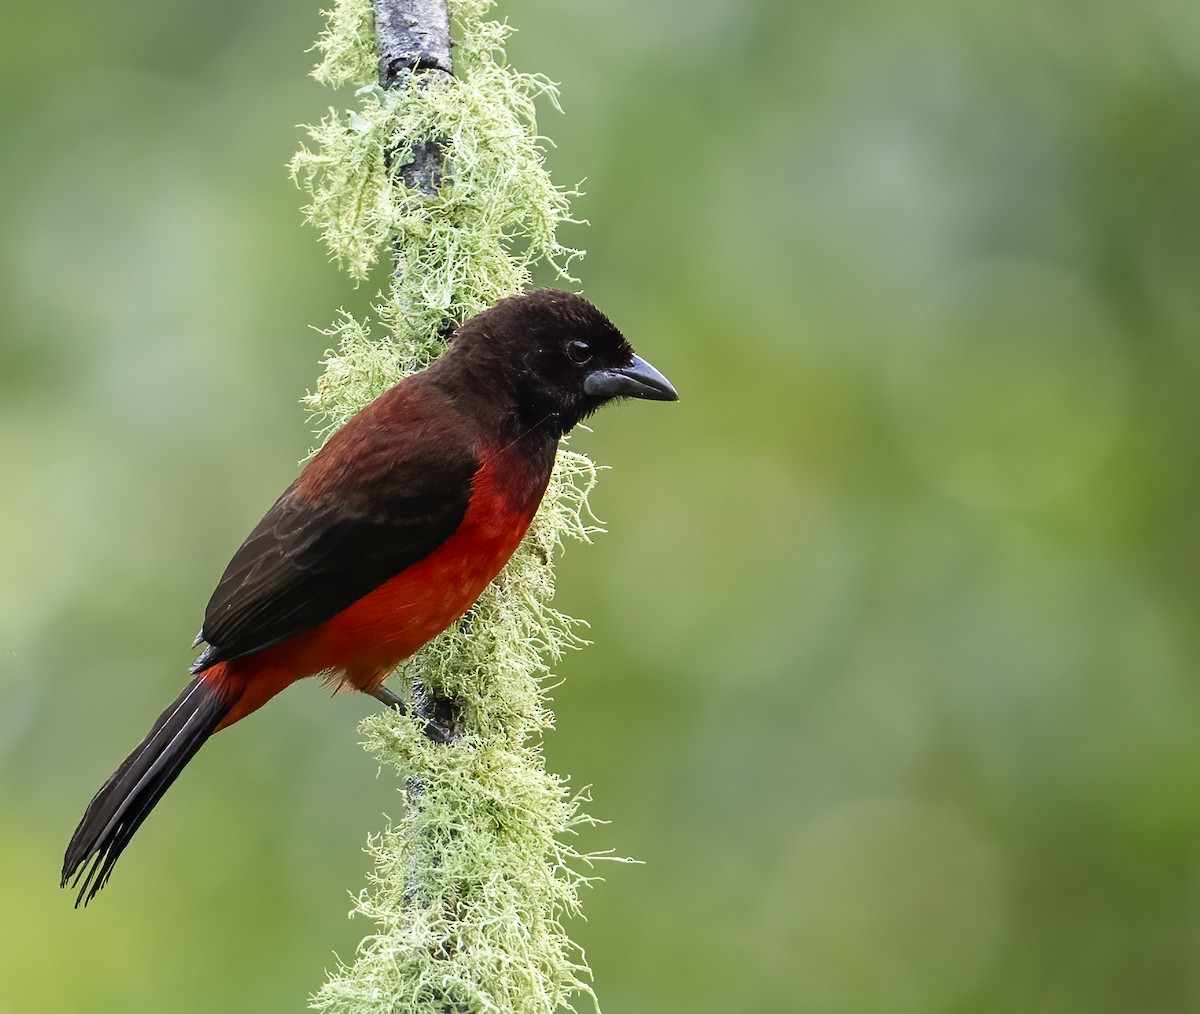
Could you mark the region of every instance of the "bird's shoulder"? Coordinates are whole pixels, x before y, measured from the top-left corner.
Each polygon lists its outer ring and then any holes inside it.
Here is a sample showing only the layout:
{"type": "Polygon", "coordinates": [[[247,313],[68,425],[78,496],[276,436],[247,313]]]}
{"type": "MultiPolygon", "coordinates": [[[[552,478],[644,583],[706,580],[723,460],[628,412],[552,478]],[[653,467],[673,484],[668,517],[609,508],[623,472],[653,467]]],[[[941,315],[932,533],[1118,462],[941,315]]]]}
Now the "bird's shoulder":
{"type": "Polygon", "coordinates": [[[486,434],[479,420],[418,373],[383,393],[335,432],[297,478],[293,492],[300,501],[319,502],[332,498],[346,507],[358,494],[376,502],[390,490],[402,496],[406,489],[420,490],[424,495],[446,495],[455,500],[479,466],[486,434]]]}

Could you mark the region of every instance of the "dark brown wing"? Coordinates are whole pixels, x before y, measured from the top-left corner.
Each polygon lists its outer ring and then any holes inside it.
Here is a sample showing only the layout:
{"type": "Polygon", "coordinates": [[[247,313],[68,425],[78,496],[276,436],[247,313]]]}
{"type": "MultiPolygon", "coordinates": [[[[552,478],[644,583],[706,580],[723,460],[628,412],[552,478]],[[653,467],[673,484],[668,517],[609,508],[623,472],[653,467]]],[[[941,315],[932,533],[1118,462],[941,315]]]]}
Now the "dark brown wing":
{"type": "Polygon", "coordinates": [[[376,416],[351,420],[272,507],[233,556],[207,606],[200,639],[209,643],[192,668],[194,674],[215,664],[255,653],[326,621],[409,566],[429,555],[456,530],[467,510],[478,461],[472,439],[458,427],[418,411],[409,421],[381,420],[376,416]]]}

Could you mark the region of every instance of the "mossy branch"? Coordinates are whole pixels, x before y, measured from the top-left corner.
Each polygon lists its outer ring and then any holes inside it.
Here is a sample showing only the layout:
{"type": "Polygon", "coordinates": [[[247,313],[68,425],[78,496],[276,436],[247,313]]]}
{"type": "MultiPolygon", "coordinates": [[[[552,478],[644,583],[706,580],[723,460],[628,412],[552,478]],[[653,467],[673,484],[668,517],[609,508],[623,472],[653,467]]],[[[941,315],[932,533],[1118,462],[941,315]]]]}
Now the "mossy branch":
{"type": "MultiPolygon", "coordinates": [[[[545,769],[539,737],[553,723],[544,692],[550,666],[566,648],[581,644],[576,623],[553,608],[553,557],[566,540],[587,540],[593,531],[586,503],[597,469],[586,457],[563,448],[544,503],[522,547],[460,625],[437,638],[401,668],[411,705],[431,696],[454,703],[457,738],[449,745],[427,739],[423,722],[385,710],[362,722],[366,745],[406,786],[406,816],[370,840],[376,870],[354,909],[378,923],[351,963],[339,965],[312,1001],[325,1011],[490,1012],[546,1014],[592,992],[586,962],[562,924],[579,911],[579,891],[595,856],[580,855],[569,843],[576,827],[593,822],[580,808],[587,799],[545,769]]],[[[449,0],[455,43],[453,77],[436,9],[443,0],[377,0],[378,23],[370,0],[337,0],[317,47],[323,57],[314,75],[327,84],[358,86],[354,110],[326,114],[291,164],[291,173],[308,195],[306,218],[319,229],[332,257],[357,280],[365,279],[380,259],[391,254],[395,269],[377,304],[375,322],[341,312],[327,332],[332,346],[316,389],[305,400],[324,436],[395,381],[436,358],[452,325],[528,285],[531,265],[545,260],[564,270],[576,252],[559,245],[555,232],[569,217],[569,193],[550,181],[536,129],[535,99],[558,100],[549,80],[508,68],[502,50],[509,27],[486,18],[492,0],[449,0]]]]}

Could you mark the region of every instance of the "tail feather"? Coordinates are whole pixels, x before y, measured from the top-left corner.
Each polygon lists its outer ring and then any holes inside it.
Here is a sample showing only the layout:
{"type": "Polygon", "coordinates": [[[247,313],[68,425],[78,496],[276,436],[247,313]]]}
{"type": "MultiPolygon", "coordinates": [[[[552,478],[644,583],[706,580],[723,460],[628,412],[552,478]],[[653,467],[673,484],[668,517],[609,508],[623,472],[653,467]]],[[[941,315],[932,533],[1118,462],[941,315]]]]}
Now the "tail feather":
{"type": "Polygon", "coordinates": [[[202,678],[194,679],[162,714],[139,746],[129,755],[95,795],[84,814],[66,850],[60,886],[74,888],[82,880],[75,906],[86,905],[106,883],[115,863],[145,818],[189,761],[219,725],[235,703],[202,678]]]}

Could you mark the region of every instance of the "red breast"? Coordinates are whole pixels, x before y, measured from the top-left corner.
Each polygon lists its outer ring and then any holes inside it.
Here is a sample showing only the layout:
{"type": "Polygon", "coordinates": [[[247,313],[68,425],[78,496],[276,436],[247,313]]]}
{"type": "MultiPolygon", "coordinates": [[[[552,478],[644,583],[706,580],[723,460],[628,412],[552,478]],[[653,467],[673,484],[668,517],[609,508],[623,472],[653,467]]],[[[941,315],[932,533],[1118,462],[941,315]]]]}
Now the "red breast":
{"type": "Polygon", "coordinates": [[[215,666],[206,676],[219,683],[236,682],[246,687],[241,699],[222,724],[223,728],[243,718],[297,679],[320,673],[341,684],[346,682],[360,689],[373,689],[402,661],[463,615],[502,569],[526,533],[548,484],[550,470],[534,467],[528,457],[511,448],[484,448],[467,512],[457,530],[429,556],[412,565],[324,623],[254,655],[215,666]]]}

